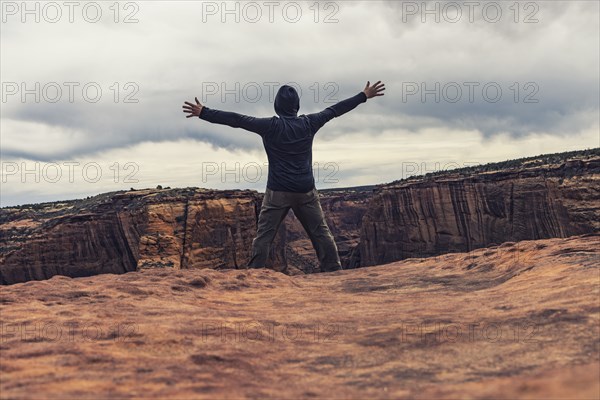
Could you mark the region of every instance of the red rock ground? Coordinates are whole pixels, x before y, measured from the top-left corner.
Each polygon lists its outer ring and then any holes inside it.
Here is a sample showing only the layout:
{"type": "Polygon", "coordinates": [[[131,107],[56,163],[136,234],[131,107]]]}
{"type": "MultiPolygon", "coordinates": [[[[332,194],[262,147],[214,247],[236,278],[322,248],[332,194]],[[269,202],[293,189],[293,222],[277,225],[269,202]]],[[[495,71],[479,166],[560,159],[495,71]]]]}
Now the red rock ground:
{"type": "Polygon", "coordinates": [[[600,274],[600,235],[586,235],[578,237],[506,243],[500,246],[426,259],[412,259],[379,266],[320,274],[289,276],[270,270],[147,270],[119,275],[110,274],[74,279],[58,276],[46,281],[35,281],[0,287],[0,397],[4,399],[39,398],[68,399],[129,398],[217,399],[222,398],[525,398],[600,399],[600,274]]]}

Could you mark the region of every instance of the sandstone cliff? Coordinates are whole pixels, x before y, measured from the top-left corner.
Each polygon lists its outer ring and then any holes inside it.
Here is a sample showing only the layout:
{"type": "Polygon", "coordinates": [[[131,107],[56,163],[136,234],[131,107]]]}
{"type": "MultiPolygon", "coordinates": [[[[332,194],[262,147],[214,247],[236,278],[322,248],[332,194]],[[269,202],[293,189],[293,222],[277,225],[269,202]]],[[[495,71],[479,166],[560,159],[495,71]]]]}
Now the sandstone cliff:
{"type": "MultiPolygon", "coordinates": [[[[344,269],[378,264],[413,257],[423,257],[478,248],[503,242],[576,235],[600,230],[600,149],[548,156],[426,175],[379,186],[330,190],[321,190],[321,202],[338,247],[344,269]]],[[[74,277],[108,273],[120,273],[146,268],[192,269],[197,268],[244,268],[249,258],[263,195],[254,191],[230,190],[187,189],[152,189],[107,193],[82,200],[37,204],[0,209],[0,284],[46,279],[57,274],[74,277]]],[[[319,271],[313,248],[300,223],[290,211],[274,242],[268,267],[292,275],[319,271]]]]}
{"type": "MultiPolygon", "coordinates": [[[[77,277],[108,273],[121,273],[146,268],[192,269],[197,268],[229,268],[244,269],[251,256],[251,244],[256,232],[256,224],[263,195],[254,191],[225,191],[188,188],[184,189],[153,189],[108,193],[87,199],[56,203],[46,203],[20,209],[4,209],[0,211],[0,284],[9,284],[31,280],[47,279],[55,275],[77,277]]],[[[342,259],[347,264],[353,249],[358,245],[360,222],[371,192],[336,191],[322,195],[322,205],[328,215],[328,222],[337,239],[342,259]]],[[[318,272],[319,268],[314,251],[300,223],[291,213],[283,223],[273,244],[267,267],[290,274],[318,272]]]]}
{"type": "MultiPolygon", "coordinates": [[[[58,274],[72,277],[93,275],[101,273],[120,273],[151,267],[180,269],[185,268],[239,268],[249,259],[251,241],[254,236],[258,209],[261,197],[254,191],[219,191],[190,188],[192,189],[149,190],[109,193],[86,200],[52,204],[45,208],[10,213],[4,210],[0,238],[3,248],[0,270],[0,282],[4,284],[33,280],[45,279],[58,274]]],[[[273,254],[274,269],[282,269],[285,265],[275,250],[273,254]]]]}
{"type": "Polygon", "coordinates": [[[376,189],[361,225],[360,243],[355,258],[355,263],[362,266],[374,265],[414,257],[427,257],[444,253],[466,251],[503,242],[568,236],[600,231],[600,157],[572,159],[553,164],[527,166],[488,172],[483,171],[464,174],[451,171],[431,177],[421,177],[380,186],[376,189]]]}

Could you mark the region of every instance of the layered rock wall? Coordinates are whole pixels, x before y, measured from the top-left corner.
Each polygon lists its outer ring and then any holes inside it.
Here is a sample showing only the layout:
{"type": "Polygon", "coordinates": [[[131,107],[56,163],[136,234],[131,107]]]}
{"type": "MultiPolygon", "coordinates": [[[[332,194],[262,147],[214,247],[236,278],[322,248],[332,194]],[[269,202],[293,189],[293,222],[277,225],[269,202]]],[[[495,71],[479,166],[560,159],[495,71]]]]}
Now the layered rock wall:
{"type": "Polygon", "coordinates": [[[576,160],[556,165],[481,173],[465,177],[448,174],[432,179],[386,185],[377,188],[361,225],[360,244],[354,262],[362,266],[375,265],[413,257],[427,257],[450,252],[461,252],[504,242],[550,238],[557,238],[600,231],[600,157],[586,160],[576,160]]]}

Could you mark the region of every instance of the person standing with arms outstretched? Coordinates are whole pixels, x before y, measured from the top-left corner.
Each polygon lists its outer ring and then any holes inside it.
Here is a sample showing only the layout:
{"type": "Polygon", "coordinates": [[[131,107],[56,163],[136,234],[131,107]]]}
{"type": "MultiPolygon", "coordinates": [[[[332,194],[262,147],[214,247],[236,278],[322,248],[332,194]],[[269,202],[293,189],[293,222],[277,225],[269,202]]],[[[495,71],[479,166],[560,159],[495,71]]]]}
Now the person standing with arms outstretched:
{"type": "Polygon", "coordinates": [[[372,85],[368,81],[363,91],[354,96],[339,102],[318,113],[298,115],[300,99],[297,92],[293,87],[286,85],[280,87],[275,98],[274,108],[277,115],[269,118],[257,118],[236,113],[211,109],[203,105],[195,98],[196,104],[185,102],[182,111],[189,114],[185,118],[196,117],[209,122],[243,129],[259,134],[262,138],[268,159],[268,179],[259,217],[256,237],[253,241],[251,258],[247,267],[260,268],[265,266],[271,244],[283,219],[291,208],[307,233],[316,252],[322,272],[334,271],[342,269],[336,245],[323,214],[314,180],[312,166],[312,146],[314,137],[317,131],[333,118],[341,116],[371,98],[384,95],[385,85],[379,81],[372,85]]]}

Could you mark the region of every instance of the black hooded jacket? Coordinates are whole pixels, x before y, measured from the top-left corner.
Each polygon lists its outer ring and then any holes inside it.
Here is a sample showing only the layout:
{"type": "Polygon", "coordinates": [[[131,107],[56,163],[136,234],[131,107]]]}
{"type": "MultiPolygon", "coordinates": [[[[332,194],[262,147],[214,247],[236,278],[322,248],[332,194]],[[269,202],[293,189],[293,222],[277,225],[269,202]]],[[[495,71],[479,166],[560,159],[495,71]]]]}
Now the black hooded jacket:
{"type": "Polygon", "coordinates": [[[312,144],[314,136],[321,127],[333,118],[341,116],[367,100],[365,93],[361,92],[355,96],[339,102],[318,113],[298,116],[299,104],[299,97],[297,92],[292,86],[284,85],[279,89],[275,99],[274,106],[277,115],[269,118],[257,118],[236,113],[217,110],[204,106],[198,117],[209,122],[226,125],[236,128],[241,128],[259,134],[262,138],[269,162],[267,187],[272,190],[301,193],[310,192],[315,186],[312,167],[312,144]]]}

